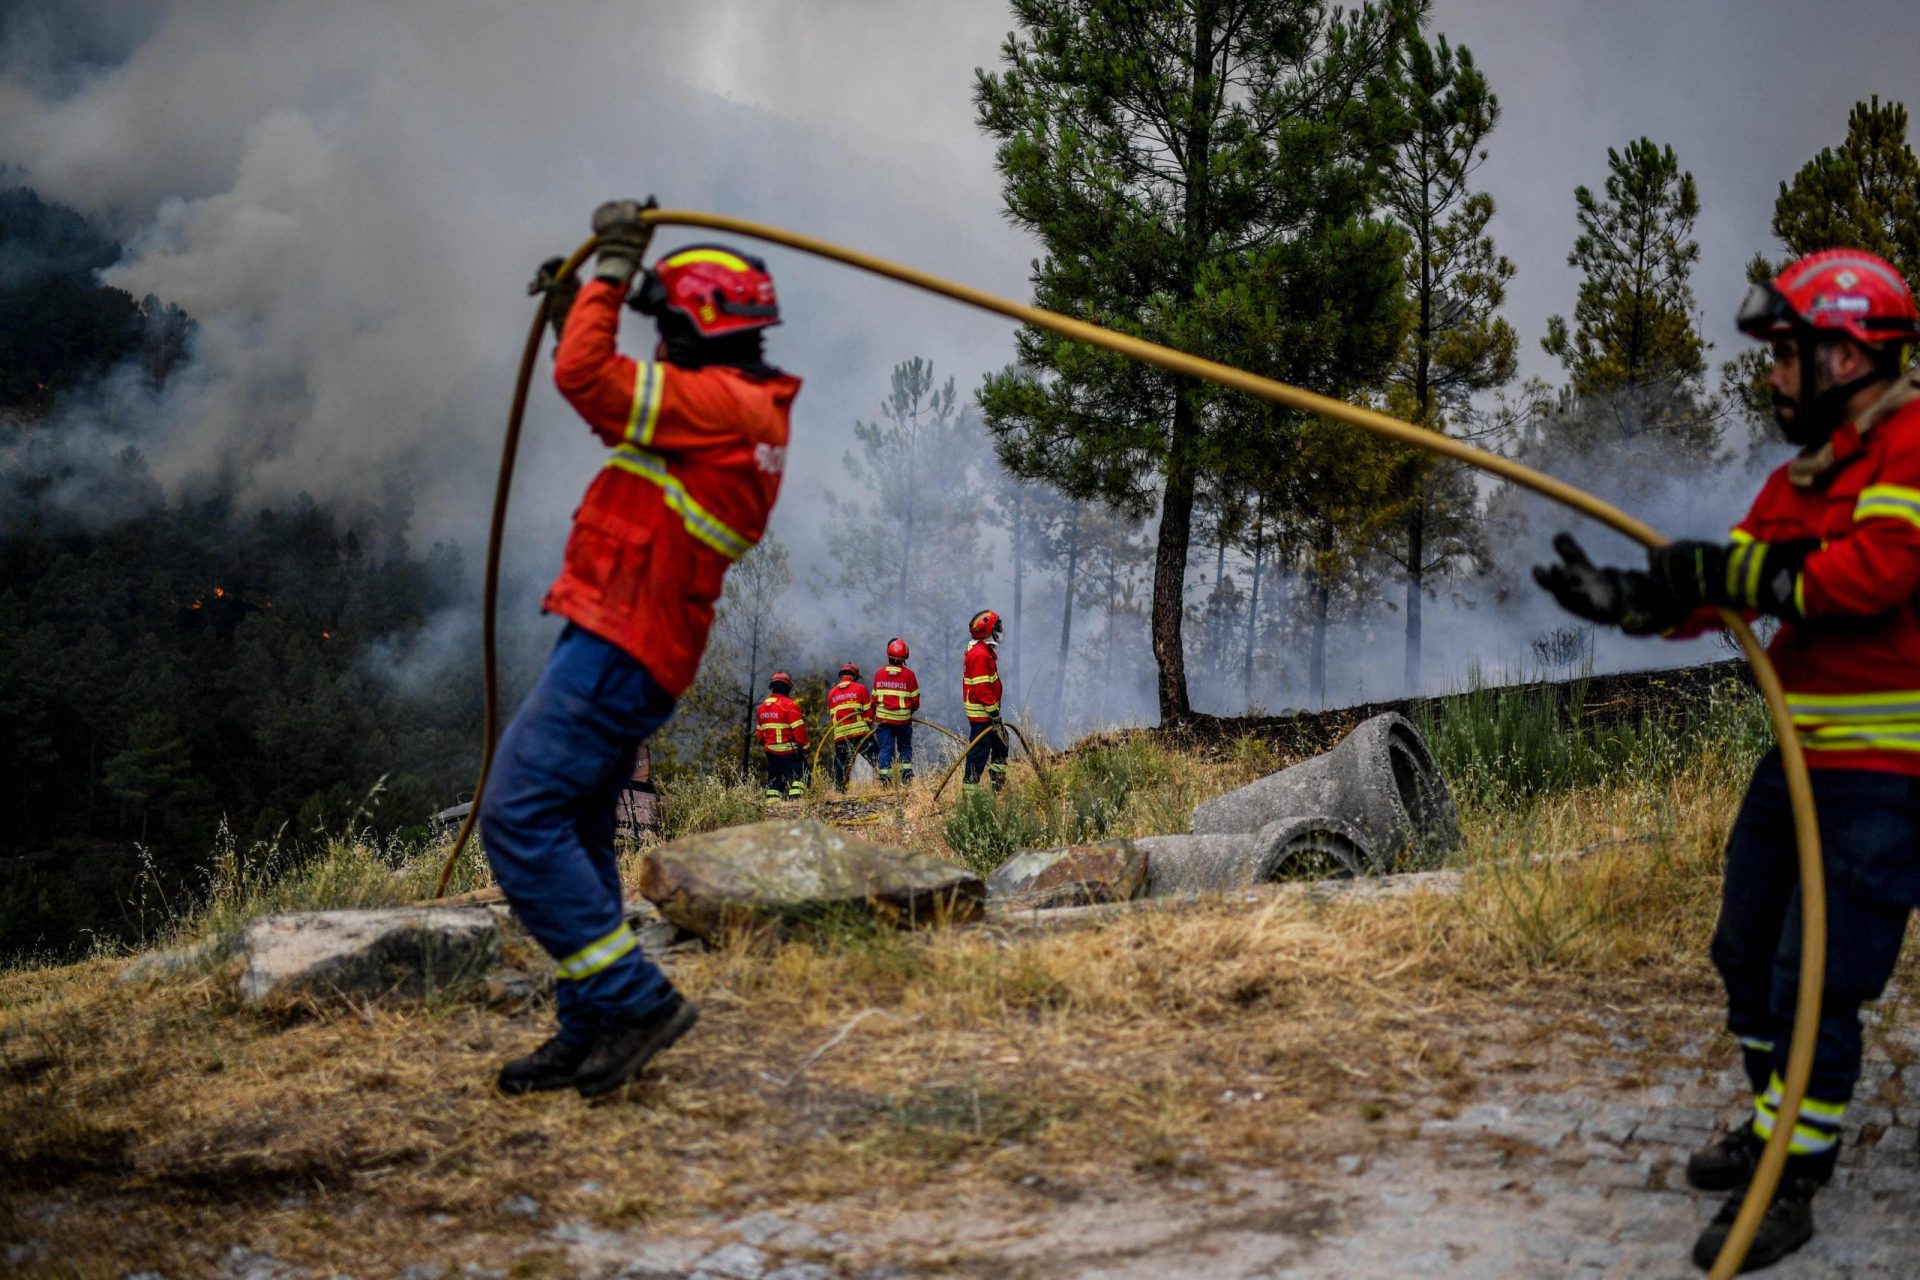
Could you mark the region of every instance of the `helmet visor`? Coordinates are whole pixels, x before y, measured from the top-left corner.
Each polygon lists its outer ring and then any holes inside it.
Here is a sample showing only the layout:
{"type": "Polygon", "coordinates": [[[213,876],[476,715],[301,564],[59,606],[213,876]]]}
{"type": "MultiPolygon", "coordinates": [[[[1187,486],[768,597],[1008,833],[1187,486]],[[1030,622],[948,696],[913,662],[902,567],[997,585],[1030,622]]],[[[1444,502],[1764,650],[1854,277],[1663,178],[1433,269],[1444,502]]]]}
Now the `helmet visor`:
{"type": "Polygon", "coordinates": [[[1758,282],[1751,286],[1737,314],[1737,327],[1747,335],[1764,340],[1789,336],[1801,327],[1801,319],[1783,294],[1770,282],[1758,282]]]}

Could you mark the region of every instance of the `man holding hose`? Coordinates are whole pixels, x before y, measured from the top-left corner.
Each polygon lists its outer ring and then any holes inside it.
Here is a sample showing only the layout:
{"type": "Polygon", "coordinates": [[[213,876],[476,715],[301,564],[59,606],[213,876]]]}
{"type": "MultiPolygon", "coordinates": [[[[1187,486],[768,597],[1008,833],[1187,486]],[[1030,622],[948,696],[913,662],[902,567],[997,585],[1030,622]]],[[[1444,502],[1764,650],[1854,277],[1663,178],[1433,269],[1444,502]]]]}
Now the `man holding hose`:
{"type": "MultiPolygon", "coordinates": [[[[1834,1171],[1846,1109],[1861,1071],[1861,1005],[1880,996],[1895,967],[1910,911],[1920,903],[1920,382],[1905,369],[1920,323],[1910,288],[1890,264],[1864,251],[1837,249],[1809,255],[1751,291],[1738,319],[1741,330],[1772,345],[1771,389],[1777,422],[1800,454],[1771,474],[1728,543],[1680,542],[1650,552],[1647,571],[1594,567],[1567,533],[1554,539],[1561,561],[1533,572],[1570,612],[1632,633],[1690,637],[1718,625],[1716,607],[1780,620],[1770,647],[1810,769],[1825,865],[1829,946],[1813,1068],[1780,1186],[1747,1254],[1747,1270],[1779,1260],[1813,1236],[1812,1198],[1834,1171]]],[[[1754,1096],[1752,1112],[1718,1142],[1691,1155],[1686,1176],[1695,1188],[1734,1193],[1695,1243],[1694,1261],[1708,1268],[1725,1241],[1773,1124],[1783,1086],[1800,961],[1801,924],[1795,837],[1778,751],[1760,762],[1728,839],[1721,909],[1710,952],[1728,993],[1728,1028],[1738,1041],[1754,1096]]]]}
{"type": "Polygon", "coordinates": [[[567,620],[544,673],[499,741],[480,824],[490,865],[516,916],[556,961],[558,1032],[531,1053],[504,1065],[497,1083],[506,1094],[572,1087],[588,1097],[616,1090],[695,1024],[696,1011],[643,954],[625,920],[614,840],[614,801],[642,743],[664,724],[698,669],[726,569],[761,538],[781,482],[798,379],[769,366],[762,355],[763,330],[780,321],[772,280],[759,260],[718,245],[689,245],[640,268],[652,232],[637,201],[603,203],[591,220],[600,241],[593,281],[556,280],[557,260],[544,267],[534,286],[548,291],[558,340],[556,386],[612,452],[577,509],[561,572],[542,606],[567,620]],[[615,351],[622,302],[655,319],[659,337],[651,359],[640,363],[615,351]]]}

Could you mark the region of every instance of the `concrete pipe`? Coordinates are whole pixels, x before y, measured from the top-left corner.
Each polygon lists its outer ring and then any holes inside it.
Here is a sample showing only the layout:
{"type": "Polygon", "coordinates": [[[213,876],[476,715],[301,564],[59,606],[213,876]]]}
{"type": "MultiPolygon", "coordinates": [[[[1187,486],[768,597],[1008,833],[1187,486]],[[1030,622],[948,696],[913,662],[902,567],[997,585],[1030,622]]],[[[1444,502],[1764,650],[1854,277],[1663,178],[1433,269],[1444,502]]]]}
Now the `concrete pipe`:
{"type": "Polygon", "coordinates": [[[1452,851],[1460,844],[1459,816],[1448,787],[1414,726],[1397,713],[1385,713],[1363,722],[1330,751],[1204,803],[1195,810],[1190,828],[1195,835],[1249,834],[1285,817],[1335,815],[1357,827],[1374,853],[1373,872],[1386,873],[1409,851],[1436,857],[1452,851]]]}
{"type": "Polygon", "coordinates": [[[1277,820],[1253,834],[1172,835],[1134,839],[1133,845],[1146,852],[1148,896],[1159,896],[1235,890],[1273,881],[1300,879],[1348,878],[1367,873],[1376,861],[1365,836],[1354,825],[1338,817],[1311,815],[1277,820]]]}

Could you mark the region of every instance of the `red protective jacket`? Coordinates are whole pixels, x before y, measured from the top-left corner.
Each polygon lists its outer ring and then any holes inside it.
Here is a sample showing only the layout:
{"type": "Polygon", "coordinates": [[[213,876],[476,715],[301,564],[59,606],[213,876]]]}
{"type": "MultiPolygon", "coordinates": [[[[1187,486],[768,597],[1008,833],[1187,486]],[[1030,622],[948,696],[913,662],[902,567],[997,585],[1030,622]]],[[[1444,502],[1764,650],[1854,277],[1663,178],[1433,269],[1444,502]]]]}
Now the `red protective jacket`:
{"type": "Polygon", "coordinates": [[[871,731],[874,717],[874,707],[872,697],[866,686],[850,678],[842,678],[828,693],[827,701],[834,739],[838,740],[862,735],[871,731]]]}
{"type": "MultiPolygon", "coordinates": [[[[1833,465],[1806,485],[1794,484],[1788,464],[1770,475],[1747,515],[1732,532],[1733,540],[1775,542],[1814,536],[1823,542],[1803,566],[1796,596],[1805,621],[1782,625],[1767,650],[1779,672],[1810,767],[1867,769],[1920,776],[1920,398],[1899,407],[1864,433],[1849,423],[1832,438],[1833,465]]],[[[1672,634],[1694,635],[1719,625],[1715,613],[1702,609],[1672,634]]]]}
{"type": "Polygon", "coordinates": [[[801,381],[784,373],[761,379],[729,367],[682,368],[659,362],[639,363],[616,352],[614,343],[623,290],[599,279],[581,287],[555,356],[555,385],[614,452],[577,509],[561,572],[542,605],[631,654],[665,690],[678,698],[692,682],[704,650],[725,569],[760,540],[779,489],[789,435],[789,412],[801,381]]]}
{"type": "Polygon", "coordinates": [[[875,673],[873,689],[877,704],[876,717],[879,722],[899,724],[908,723],[917,713],[922,699],[916,675],[902,664],[888,664],[875,673]]]}
{"type": "Polygon", "coordinates": [[[785,754],[806,748],[809,744],[808,734],[801,709],[791,697],[771,693],[757,706],[755,714],[756,732],[765,751],[770,754],[785,754]]]}
{"type": "Polygon", "coordinates": [[[985,721],[1000,711],[1002,688],[998,672],[997,655],[993,646],[985,641],[971,640],[965,651],[963,663],[963,712],[969,721],[985,721]]]}

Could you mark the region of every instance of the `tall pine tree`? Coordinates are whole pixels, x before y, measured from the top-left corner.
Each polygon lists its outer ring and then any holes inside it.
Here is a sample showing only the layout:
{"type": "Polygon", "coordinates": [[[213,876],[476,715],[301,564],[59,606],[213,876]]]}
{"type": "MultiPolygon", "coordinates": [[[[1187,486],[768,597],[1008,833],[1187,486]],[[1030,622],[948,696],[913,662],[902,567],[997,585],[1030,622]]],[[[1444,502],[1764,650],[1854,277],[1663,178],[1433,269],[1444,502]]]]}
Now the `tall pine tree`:
{"type": "MultiPolygon", "coordinates": [[[[1444,432],[1467,409],[1471,395],[1509,382],[1516,369],[1516,334],[1498,312],[1514,268],[1495,248],[1486,228],[1494,212],[1492,197],[1472,190],[1468,179],[1487,154],[1482,145],[1499,120],[1499,103],[1467,48],[1454,49],[1442,35],[1434,44],[1417,37],[1408,44],[1401,84],[1410,127],[1389,165],[1385,202],[1410,239],[1406,282],[1415,318],[1391,374],[1388,410],[1429,430],[1444,432]]],[[[1421,681],[1422,609],[1431,582],[1477,553],[1474,489],[1456,467],[1422,452],[1405,457],[1403,537],[1387,551],[1406,576],[1404,681],[1409,692],[1417,692],[1421,681]]]]}
{"type": "MultiPolygon", "coordinates": [[[[1343,396],[1374,381],[1396,349],[1403,321],[1398,232],[1370,215],[1399,112],[1387,79],[1402,40],[1416,28],[1425,0],[1389,0],[1345,13],[1319,0],[1014,0],[1018,30],[1003,44],[1003,70],[977,73],[978,122],[1001,142],[996,155],[1009,216],[1043,243],[1032,279],[1038,305],[1343,396]]],[[[1186,566],[1201,475],[1230,476],[1248,457],[1286,448],[1287,423],[1262,431],[1274,419],[1156,369],[1027,328],[1017,336],[1018,366],[988,379],[979,396],[1003,463],[1012,471],[1137,515],[1159,506],[1151,627],[1162,719],[1191,714],[1182,637],[1186,566]]]]}
{"type": "Polygon", "coordinates": [[[1642,137],[1622,151],[1610,148],[1604,200],[1583,185],[1574,192],[1581,231],[1567,262],[1582,273],[1570,329],[1564,317],[1551,316],[1542,348],[1560,359],[1572,379],[1564,405],[1559,426],[1588,435],[1580,444],[1624,443],[1651,433],[1695,450],[1710,450],[1717,435],[1716,415],[1703,390],[1706,345],[1698,332],[1690,276],[1701,252],[1692,232],[1701,206],[1692,173],[1681,170],[1674,150],[1642,137]]]}

